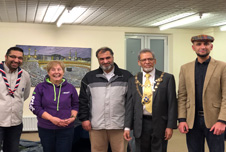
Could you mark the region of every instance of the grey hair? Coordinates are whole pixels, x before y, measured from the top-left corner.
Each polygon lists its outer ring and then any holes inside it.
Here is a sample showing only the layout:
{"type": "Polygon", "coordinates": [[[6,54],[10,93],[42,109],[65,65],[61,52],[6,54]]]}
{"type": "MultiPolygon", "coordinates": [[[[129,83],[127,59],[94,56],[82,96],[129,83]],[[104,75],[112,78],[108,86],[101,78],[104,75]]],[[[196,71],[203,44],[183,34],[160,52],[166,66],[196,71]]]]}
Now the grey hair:
{"type": "Polygon", "coordinates": [[[154,59],[155,59],[155,55],[153,51],[150,49],[144,48],[146,49],[142,49],[138,54],[138,60],[140,60],[140,55],[143,53],[147,53],[147,52],[151,53],[154,59]]]}
{"type": "Polygon", "coordinates": [[[100,53],[104,53],[108,51],[109,51],[112,56],[114,55],[114,52],[112,51],[113,50],[107,47],[101,47],[103,48],[99,48],[96,52],[96,56],[98,59],[98,54],[100,53]]]}

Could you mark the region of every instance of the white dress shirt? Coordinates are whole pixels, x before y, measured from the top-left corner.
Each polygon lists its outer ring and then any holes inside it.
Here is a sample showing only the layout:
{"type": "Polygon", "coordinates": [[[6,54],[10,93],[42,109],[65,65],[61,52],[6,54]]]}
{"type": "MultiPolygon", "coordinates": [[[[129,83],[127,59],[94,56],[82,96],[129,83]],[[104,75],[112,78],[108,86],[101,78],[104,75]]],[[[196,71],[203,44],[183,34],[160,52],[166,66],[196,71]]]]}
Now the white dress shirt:
{"type": "MultiPolygon", "coordinates": [[[[152,85],[152,90],[154,90],[155,78],[155,68],[149,73],[150,75],[149,79],[152,85]]],[[[143,105],[143,115],[153,115],[145,110],[145,105],[143,105]]],[[[146,73],[143,71],[141,72],[143,72],[142,83],[144,85],[146,80],[146,76],[145,78],[146,73]]],[[[131,129],[127,127],[123,130],[129,130],[131,129]]],[[[144,92],[144,87],[142,88],[143,90],[144,92]]],[[[141,102],[140,100],[139,102],[141,102]]]]}

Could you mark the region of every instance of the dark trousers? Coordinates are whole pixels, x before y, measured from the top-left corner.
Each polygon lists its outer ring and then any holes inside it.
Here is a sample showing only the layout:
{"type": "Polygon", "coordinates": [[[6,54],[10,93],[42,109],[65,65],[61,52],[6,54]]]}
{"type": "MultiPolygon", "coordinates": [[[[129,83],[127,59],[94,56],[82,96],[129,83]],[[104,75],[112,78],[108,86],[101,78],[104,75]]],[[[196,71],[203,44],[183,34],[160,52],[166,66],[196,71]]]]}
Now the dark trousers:
{"type": "Polygon", "coordinates": [[[74,128],[56,129],[47,129],[39,127],[38,126],[39,138],[40,136],[41,143],[43,147],[43,151],[46,152],[71,152],[73,138],[74,132],[74,128]]]}
{"type": "Polygon", "coordinates": [[[189,131],[186,135],[188,151],[191,152],[205,152],[204,146],[205,144],[205,137],[207,142],[207,144],[210,152],[224,152],[224,134],[220,135],[214,135],[213,132],[214,131],[210,132],[210,129],[206,128],[203,116],[196,116],[194,125],[193,129],[189,129],[189,131]]]}
{"type": "Polygon", "coordinates": [[[72,146],[72,152],[91,152],[91,146],[89,138],[89,132],[83,129],[82,126],[83,125],[80,125],[74,128],[74,134],[72,146]]]}
{"type": "Polygon", "coordinates": [[[20,137],[22,132],[23,124],[21,124],[17,126],[7,127],[0,127],[0,151],[1,149],[5,152],[18,152],[19,150],[19,145],[20,137]],[[4,146],[1,146],[2,145],[4,146]]]}
{"type": "Polygon", "coordinates": [[[142,126],[142,130],[141,137],[139,138],[135,138],[136,150],[136,152],[166,152],[167,150],[167,141],[163,138],[161,139],[154,136],[153,135],[153,129],[152,127],[153,125],[151,116],[150,118],[144,117],[143,119],[142,126]]]}

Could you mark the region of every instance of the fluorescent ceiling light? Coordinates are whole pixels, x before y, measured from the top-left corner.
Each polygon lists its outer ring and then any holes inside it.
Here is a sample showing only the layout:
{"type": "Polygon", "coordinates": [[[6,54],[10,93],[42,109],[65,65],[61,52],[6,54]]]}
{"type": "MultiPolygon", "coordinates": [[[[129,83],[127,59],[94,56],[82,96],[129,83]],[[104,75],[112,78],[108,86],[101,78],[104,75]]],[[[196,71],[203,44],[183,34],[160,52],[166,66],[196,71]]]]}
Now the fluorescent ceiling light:
{"type": "Polygon", "coordinates": [[[43,22],[55,22],[60,15],[63,11],[65,8],[65,6],[61,6],[57,5],[59,6],[50,6],[48,9],[44,19],[43,22]]]}
{"type": "Polygon", "coordinates": [[[72,23],[77,20],[79,16],[85,12],[86,8],[79,7],[75,7],[71,10],[66,9],[58,20],[57,23],[57,27],[59,27],[64,23],[72,23]]]}
{"type": "Polygon", "coordinates": [[[214,26],[219,26],[226,25],[226,22],[222,22],[220,23],[212,25],[214,26]]]}
{"type": "Polygon", "coordinates": [[[152,26],[157,26],[171,22],[185,17],[195,14],[196,13],[182,13],[184,14],[177,15],[167,19],[157,22],[151,25],[152,26]]]}
{"type": "Polygon", "coordinates": [[[226,25],[222,26],[220,28],[221,31],[226,31],[226,25]]]}
{"type": "Polygon", "coordinates": [[[198,21],[202,18],[203,18],[209,15],[210,14],[194,14],[196,15],[192,15],[178,20],[162,25],[159,27],[161,31],[162,30],[168,29],[170,28],[179,26],[187,24],[198,21]]]}

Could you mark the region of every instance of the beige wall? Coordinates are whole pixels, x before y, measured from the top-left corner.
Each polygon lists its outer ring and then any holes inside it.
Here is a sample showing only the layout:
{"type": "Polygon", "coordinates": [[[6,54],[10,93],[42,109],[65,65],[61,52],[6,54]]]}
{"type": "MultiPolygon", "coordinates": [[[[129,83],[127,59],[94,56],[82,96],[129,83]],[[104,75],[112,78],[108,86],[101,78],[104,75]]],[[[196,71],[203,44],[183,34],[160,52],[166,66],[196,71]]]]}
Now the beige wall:
{"type": "MultiPolygon", "coordinates": [[[[0,51],[2,55],[0,56],[0,60],[4,60],[4,54],[8,48],[17,44],[24,45],[39,45],[54,46],[77,47],[88,47],[92,48],[92,56],[91,69],[95,69],[99,66],[95,56],[95,53],[97,49],[103,46],[107,46],[113,49],[115,61],[121,68],[125,68],[126,64],[125,43],[125,33],[160,34],[167,35],[169,39],[168,45],[169,49],[169,72],[175,75],[176,82],[178,82],[178,76],[181,65],[185,63],[195,59],[195,54],[191,48],[191,44],[190,40],[191,36],[203,33],[209,34],[214,36],[216,40],[214,43],[214,50],[212,54],[216,59],[225,60],[226,56],[226,51],[224,51],[224,41],[223,41],[226,37],[226,32],[221,32],[217,29],[193,30],[173,30],[160,31],[156,28],[137,28],[115,27],[95,27],[85,26],[63,25],[62,27],[58,28],[54,25],[35,24],[13,23],[0,23],[0,51]]],[[[28,103],[30,102],[30,98],[25,102],[24,109],[24,116],[29,116],[33,114],[28,110],[28,103]]]]}

